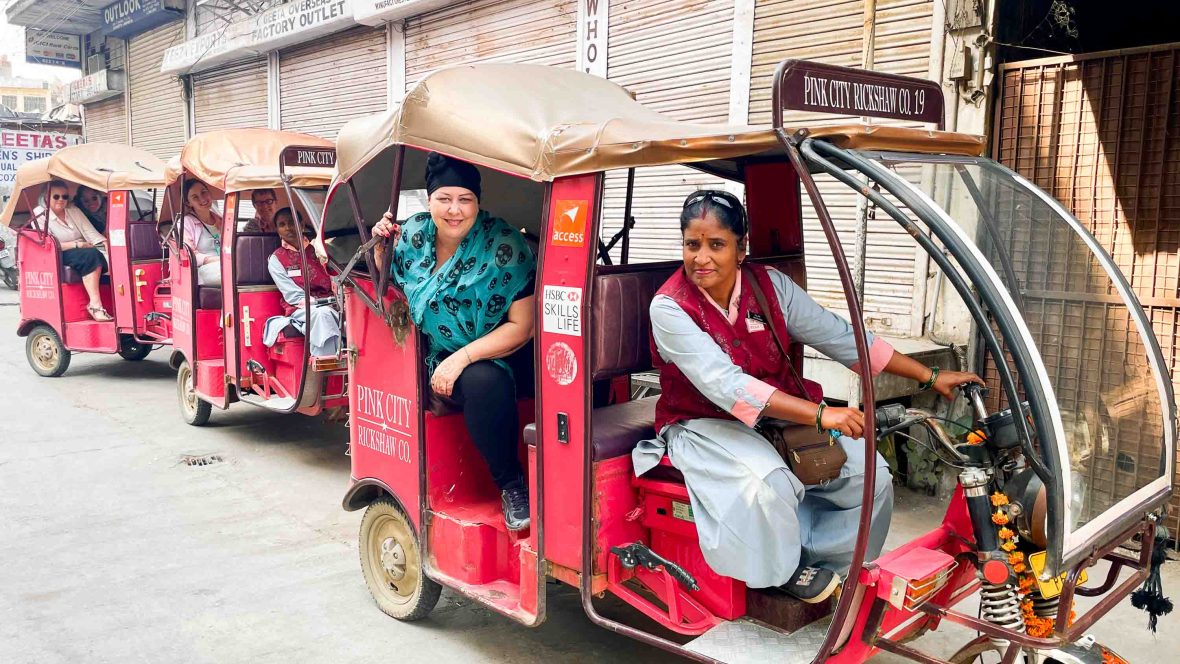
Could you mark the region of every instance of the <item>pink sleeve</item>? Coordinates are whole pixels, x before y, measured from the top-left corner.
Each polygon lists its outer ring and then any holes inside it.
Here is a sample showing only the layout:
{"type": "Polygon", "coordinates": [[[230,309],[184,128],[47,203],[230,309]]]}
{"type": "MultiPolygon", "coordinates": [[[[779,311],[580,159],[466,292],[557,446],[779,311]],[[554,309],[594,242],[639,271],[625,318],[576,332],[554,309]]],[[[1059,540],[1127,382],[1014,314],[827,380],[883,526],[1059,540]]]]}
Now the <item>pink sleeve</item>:
{"type": "Polygon", "coordinates": [[[760,380],[752,378],[738,394],[731,412],[733,416],[750,427],[754,426],[776,388],[760,380]],[[755,407],[755,402],[762,405],[755,407]]]}
{"type": "MultiPolygon", "coordinates": [[[[874,340],[869,349],[869,356],[871,372],[873,376],[879,375],[884,369],[892,357],[894,350],[892,346],[879,337],[874,337],[874,340]]],[[[849,367],[854,371],[860,371],[860,363],[858,362],[849,367]]]]}

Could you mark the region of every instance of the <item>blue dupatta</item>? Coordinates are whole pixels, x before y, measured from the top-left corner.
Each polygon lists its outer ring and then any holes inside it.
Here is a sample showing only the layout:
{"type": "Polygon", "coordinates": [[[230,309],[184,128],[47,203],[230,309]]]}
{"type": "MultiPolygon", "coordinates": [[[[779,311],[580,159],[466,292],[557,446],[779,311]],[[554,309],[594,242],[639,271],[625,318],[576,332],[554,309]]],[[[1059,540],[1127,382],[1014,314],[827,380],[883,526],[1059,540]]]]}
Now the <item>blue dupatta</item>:
{"type": "MultiPolygon", "coordinates": [[[[504,320],[507,310],[521,290],[534,279],[536,265],[535,258],[523,235],[503,220],[480,210],[471,229],[459,245],[454,255],[435,271],[436,257],[435,245],[436,227],[427,211],[410,217],[403,225],[401,237],[393,253],[392,276],[406,294],[412,320],[430,341],[425,358],[428,370],[433,372],[444,355],[455,352],[496,328],[504,320]]],[[[508,370],[508,365],[501,359],[494,362],[508,370]]]]}

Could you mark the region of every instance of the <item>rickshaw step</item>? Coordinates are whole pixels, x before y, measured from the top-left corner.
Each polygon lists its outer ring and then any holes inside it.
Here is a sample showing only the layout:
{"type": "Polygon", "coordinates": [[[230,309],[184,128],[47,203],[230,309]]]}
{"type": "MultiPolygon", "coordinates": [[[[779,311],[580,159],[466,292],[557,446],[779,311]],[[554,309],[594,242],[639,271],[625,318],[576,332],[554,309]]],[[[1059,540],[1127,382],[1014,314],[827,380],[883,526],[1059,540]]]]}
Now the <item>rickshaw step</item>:
{"type": "Polygon", "coordinates": [[[782,664],[805,664],[811,662],[822,644],[830,622],[830,618],[824,618],[790,634],[780,632],[750,620],[742,619],[721,623],[685,645],[688,651],[733,664],[774,662],[782,664]]]}

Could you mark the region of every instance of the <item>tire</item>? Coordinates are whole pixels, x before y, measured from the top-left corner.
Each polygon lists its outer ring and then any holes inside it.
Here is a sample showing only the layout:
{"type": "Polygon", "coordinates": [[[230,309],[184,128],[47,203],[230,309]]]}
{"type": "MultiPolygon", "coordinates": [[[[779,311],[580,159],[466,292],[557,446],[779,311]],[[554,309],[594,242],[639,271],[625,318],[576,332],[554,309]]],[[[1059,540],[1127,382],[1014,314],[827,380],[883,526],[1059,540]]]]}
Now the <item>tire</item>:
{"type": "Polygon", "coordinates": [[[50,326],[42,324],[34,327],[27,336],[26,343],[26,355],[30,365],[37,374],[44,377],[58,377],[65,373],[69,366],[71,357],[70,351],[65,348],[58,335],[50,326]]]}
{"type": "Polygon", "coordinates": [[[119,347],[118,354],[124,359],[128,361],[140,361],[146,358],[153,349],[152,344],[141,344],[131,335],[124,334],[119,336],[119,347]]]}
{"type": "Polygon", "coordinates": [[[195,392],[194,378],[189,363],[184,360],[178,370],[177,386],[178,396],[182,417],[187,424],[194,426],[202,426],[207,423],[210,417],[212,405],[198,397],[195,392]]]}
{"type": "Polygon", "coordinates": [[[370,504],[362,519],[359,538],[360,562],[365,581],[375,602],[384,613],[401,621],[415,621],[428,615],[440,599],[441,585],[427,577],[423,570],[420,545],[411,524],[401,509],[389,497],[382,497],[370,504]]]}

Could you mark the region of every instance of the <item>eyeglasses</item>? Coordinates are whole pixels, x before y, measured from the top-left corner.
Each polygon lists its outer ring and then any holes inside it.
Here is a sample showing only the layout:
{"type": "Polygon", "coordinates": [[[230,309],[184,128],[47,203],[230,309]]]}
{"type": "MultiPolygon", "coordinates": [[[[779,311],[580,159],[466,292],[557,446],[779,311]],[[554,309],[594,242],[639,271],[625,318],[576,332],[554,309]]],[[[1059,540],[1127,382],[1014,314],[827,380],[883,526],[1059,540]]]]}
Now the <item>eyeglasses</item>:
{"type": "Polygon", "coordinates": [[[66,200],[70,197],[67,195],[69,194],[65,195],[54,194],[50,196],[52,200],[66,200]]]}
{"type": "Polygon", "coordinates": [[[272,205],[276,204],[277,200],[275,199],[262,199],[255,202],[254,205],[257,206],[272,205]]]}
{"type": "Polygon", "coordinates": [[[725,197],[712,191],[705,191],[689,199],[685,202],[684,207],[694,205],[707,199],[720,204],[730,209],[733,209],[733,203],[725,197]]]}

